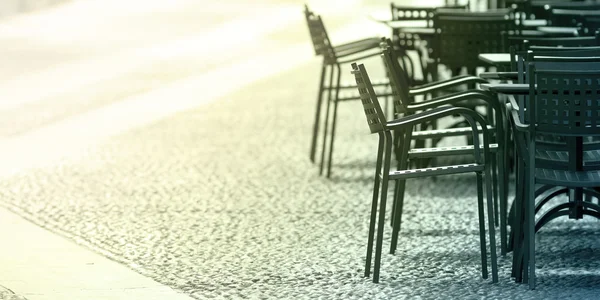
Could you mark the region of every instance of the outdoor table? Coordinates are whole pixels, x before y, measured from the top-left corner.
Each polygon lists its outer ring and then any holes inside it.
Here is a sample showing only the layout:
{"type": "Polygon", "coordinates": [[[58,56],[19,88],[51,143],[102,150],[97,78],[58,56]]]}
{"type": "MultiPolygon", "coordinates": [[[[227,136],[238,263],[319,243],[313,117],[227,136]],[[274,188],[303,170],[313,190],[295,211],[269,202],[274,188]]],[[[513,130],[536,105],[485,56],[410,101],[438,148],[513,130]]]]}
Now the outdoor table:
{"type": "Polygon", "coordinates": [[[502,83],[496,83],[492,84],[481,84],[480,87],[482,90],[486,90],[498,93],[510,95],[527,95],[529,92],[529,84],[522,84],[502,83]]]}
{"type": "Polygon", "coordinates": [[[564,36],[569,35],[578,36],[579,34],[578,27],[568,27],[548,26],[540,26],[536,29],[540,32],[542,32],[547,35],[551,35],[564,36]]]}
{"type": "Polygon", "coordinates": [[[496,67],[499,71],[505,70],[509,70],[510,68],[511,61],[510,54],[508,53],[482,53],[478,55],[478,59],[486,63],[496,67]]]}
{"type": "Polygon", "coordinates": [[[384,22],[386,25],[393,29],[400,29],[400,30],[409,28],[428,29],[434,29],[427,26],[428,24],[426,20],[398,20],[396,21],[390,21],[384,22]]]}
{"type": "Polygon", "coordinates": [[[393,29],[412,28],[427,28],[428,24],[427,20],[392,20],[392,17],[390,13],[373,13],[368,15],[368,18],[376,22],[384,24],[388,26],[393,29]]]}
{"type": "Polygon", "coordinates": [[[546,19],[524,19],[526,20],[522,20],[522,22],[523,26],[528,27],[533,27],[546,26],[548,23],[546,19]]]}
{"type": "Polygon", "coordinates": [[[525,30],[521,30],[519,35],[525,37],[575,37],[579,35],[577,28],[573,27],[572,28],[568,27],[560,27],[544,26],[540,26],[535,30],[529,29],[525,30]]]}

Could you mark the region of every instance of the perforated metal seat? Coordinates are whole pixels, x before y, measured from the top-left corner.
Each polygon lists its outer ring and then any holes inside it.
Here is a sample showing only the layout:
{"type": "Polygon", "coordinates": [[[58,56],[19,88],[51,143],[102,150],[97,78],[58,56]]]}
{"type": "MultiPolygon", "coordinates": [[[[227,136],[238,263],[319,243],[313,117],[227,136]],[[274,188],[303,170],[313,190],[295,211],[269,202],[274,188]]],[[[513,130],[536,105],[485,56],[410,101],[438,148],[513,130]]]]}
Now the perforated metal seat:
{"type": "MultiPolygon", "coordinates": [[[[482,266],[482,278],[488,278],[487,261],[487,250],[485,232],[484,193],[483,186],[485,178],[488,220],[492,268],[492,279],[494,283],[498,281],[493,214],[493,207],[490,165],[489,135],[485,121],[480,115],[471,109],[447,106],[439,107],[390,121],[385,116],[363,65],[352,64],[353,72],[356,80],[368,126],[372,133],[378,133],[379,141],[373,191],[365,270],[365,277],[371,276],[371,268],[373,245],[375,241],[375,231],[377,222],[377,238],[375,248],[375,259],[373,273],[373,282],[379,282],[381,255],[385,223],[388,183],[391,179],[396,181],[396,188],[405,184],[407,179],[467,173],[475,173],[478,195],[478,206],[480,241],[482,266]],[[466,119],[471,128],[474,141],[474,146],[471,151],[474,162],[469,164],[442,166],[414,169],[408,167],[408,155],[411,142],[404,142],[398,145],[400,158],[397,170],[391,170],[391,157],[394,141],[391,131],[401,132],[402,141],[410,141],[414,126],[422,123],[456,114],[460,115],[466,119]],[[479,139],[480,133],[484,137],[481,144],[479,139]],[[380,214],[377,220],[378,205],[380,214]]],[[[394,253],[397,244],[400,222],[394,222],[390,252],[394,253]]],[[[400,215],[401,205],[396,205],[393,209],[392,215],[400,215]]],[[[400,203],[398,197],[404,194],[396,193],[394,203],[400,203]]]]}

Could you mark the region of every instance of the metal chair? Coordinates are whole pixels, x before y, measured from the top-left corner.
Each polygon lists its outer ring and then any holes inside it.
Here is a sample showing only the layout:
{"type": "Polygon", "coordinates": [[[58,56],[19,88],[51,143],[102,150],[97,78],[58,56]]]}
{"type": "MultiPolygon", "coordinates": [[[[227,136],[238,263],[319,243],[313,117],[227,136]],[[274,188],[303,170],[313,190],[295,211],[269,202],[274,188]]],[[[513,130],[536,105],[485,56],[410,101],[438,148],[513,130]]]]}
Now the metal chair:
{"type": "MultiPolygon", "coordinates": [[[[320,166],[319,173],[323,173],[325,162],[327,159],[327,177],[330,177],[331,173],[332,157],[334,145],[337,115],[337,109],[339,102],[360,99],[358,95],[340,96],[340,89],[356,88],[354,85],[341,85],[341,64],[347,63],[351,60],[340,60],[343,58],[361,59],[379,55],[379,45],[382,40],[378,37],[369,38],[336,46],[331,43],[323,22],[321,16],[314,14],[305,4],[305,10],[304,12],[316,55],[322,55],[323,59],[317,99],[309,157],[312,162],[315,162],[317,143],[319,132],[323,94],[327,91],[327,101],[324,124],[320,166]],[[328,132],[330,108],[333,102],[333,113],[332,118],[331,131],[328,132]],[[329,133],[331,135],[329,143],[329,152],[326,160],[327,137],[329,133]],[[329,72],[329,84],[325,85],[326,72],[329,72]]],[[[378,82],[376,86],[386,86],[388,82],[378,82]]]]}
{"type": "Polygon", "coordinates": [[[403,55],[402,59],[409,62],[404,65],[409,65],[410,69],[406,68],[410,75],[411,84],[423,84],[428,82],[431,66],[427,64],[427,59],[432,51],[431,38],[434,32],[434,28],[433,19],[436,11],[443,9],[462,11],[469,11],[469,4],[463,5],[454,4],[441,7],[419,7],[400,5],[391,2],[391,8],[392,22],[399,21],[423,21],[425,26],[419,27],[406,27],[392,26],[392,40],[397,49],[401,49],[404,54],[408,51],[416,51],[418,55],[420,68],[422,73],[423,79],[418,81],[415,77],[415,64],[409,56],[403,55]]]}
{"type": "MultiPolygon", "coordinates": [[[[488,66],[477,57],[481,53],[500,53],[505,52],[502,42],[502,34],[507,31],[514,30],[516,26],[515,21],[510,19],[507,13],[503,14],[491,13],[487,15],[483,13],[476,13],[470,14],[462,13],[449,12],[436,14],[434,21],[436,34],[433,40],[433,52],[431,57],[435,65],[444,65],[451,71],[456,72],[465,67],[470,75],[476,75],[476,68],[488,66]]],[[[434,67],[432,71],[438,79],[438,68],[434,67]]]]}
{"type": "MultiPolygon", "coordinates": [[[[493,209],[489,160],[491,156],[488,145],[489,141],[489,136],[485,120],[473,110],[458,107],[444,106],[390,121],[386,119],[364,66],[354,63],[352,66],[368,125],[371,132],[379,134],[379,140],[368,238],[365,271],[365,277],[369,277],[371,271],[372,251],[375,235],[375,226],[377,222],[377,238],[375,248],[375,259],[373,273],[373,282],[379,282],[383,235],[385,224],[387,193],[389,180],[401,181],[417,178],[455,174],[475,173],[476,177],[478,196],[478,207],[482,271],[482,278],[488,278],[487,261],[487,249],[485,239],[485,224],[483,184],[485,173],[485,179],[487,202],[488,224],[491,251],[492,277],[493,282],[497,282],[498,278],[493,217],[493,209]],[[407,163],[407,156],[409,152],[411,136],[415,125],[425,122],[456,114],[463,116],[469,124],[473,133],[474,145],[472,152],[474,159],[473,163],[467,164],[415,169],[409,169],[407,163]],[[401,133],[402,139],[400,154],[401,158],[398,170],[391,171],[391,157],[394,142],[391,131],[397,131],[401,133]],[[479,140],[479,134],[483,134],[483,144],[479,140]],[[377,209],[379,203],[379,217],[377,220],[377,209]]],[[[396,233],[398,228],[393,228],[396,233]]]]}
{"type": "MultiPolygon", "coordinates": [[[[507,198],[507,185],[508,177],[505,158],[507,138],[504,130],[505,118],[502,113],[503,109],[496,96],[491,93],[479,90],[469,90],[422,101],[417,103],[411,102],[413,96],[462,84],[485,83],[486,81],[474,76],[460,76],[437,83],[432,83],[421,89],[409,89],[407,79],[392,48],[388,47],[382,53],[394,96],[394,105],[396,112],[405,116],[446,105],[462,106],[474,102],[489,109],[495,115],[487,119],[495,121],[492,126],[488,126],[488,130],[494,133],[491,137],[489,146],[492,154],[494,154],[490,160],[492,171],[493,190],[494,198],[495,224],[501,226],[501,251],[503,256],[506,252],[507,234],[506,230],[507,198]]],[[[424,149],[424,143],[416,143],[414,150],[409,152],[408,159],[412,160],[433,158],[441,156],[469,154],[473,146],[435,148],[438,140],[445,137],[462,136],[472,136],[471,128],[467,126],[436,130],[421,130],[412,134],[411,138],[417,140],[433,139],[432,144],[433,149],[424,149]]],[[[395,192],[400,194],[398,203],[394,202],[394,206],[399,205],[398,215],[393,216],[392,223],[397,219],[400,224],[402,211],[404,185],[399,185],[395,192]]],[[[426,164],[420,164],[421,167],[426,167],[426,164]]],[[[391,249],[395,249],[394,243],[391,249]]],[[[397,154],[399,160],[401,156],[397,154]]]]}

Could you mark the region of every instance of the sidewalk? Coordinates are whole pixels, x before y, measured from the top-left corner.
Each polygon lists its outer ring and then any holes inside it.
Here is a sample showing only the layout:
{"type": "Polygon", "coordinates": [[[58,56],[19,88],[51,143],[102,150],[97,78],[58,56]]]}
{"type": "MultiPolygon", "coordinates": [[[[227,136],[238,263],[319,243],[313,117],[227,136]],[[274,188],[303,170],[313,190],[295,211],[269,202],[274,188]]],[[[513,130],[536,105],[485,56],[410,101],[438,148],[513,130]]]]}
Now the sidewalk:
{"type": "Polygon", "coordinates": [[[43,10],[51,7],[57,5],[68,2],[74,0],[2,0],[0,3],[0,20],[9,17],[24,13],[43,10]]]}
{"type": "Polygon", "coordinates": [[[63,299],[165,299],[182,300],[191,298],[175,291],[168,287],[133,271],[126,266],[113,261],[104,256],[84,248],[72,241],[43,229],[5,209],[0,207],[0,239],[1,243],[0,254],[0,299],[54,300],[63,299]]]}

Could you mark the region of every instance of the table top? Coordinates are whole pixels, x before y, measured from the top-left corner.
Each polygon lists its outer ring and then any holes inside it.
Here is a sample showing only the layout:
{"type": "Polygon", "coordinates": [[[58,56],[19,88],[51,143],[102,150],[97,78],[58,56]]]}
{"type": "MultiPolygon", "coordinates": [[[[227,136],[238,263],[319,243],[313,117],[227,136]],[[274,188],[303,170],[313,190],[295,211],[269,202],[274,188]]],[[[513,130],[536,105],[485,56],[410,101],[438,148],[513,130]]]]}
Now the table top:
{"type": "Polygon", "coordinates": [[[545,33],[556,34],[563,34],[568,35],[566,34],[571,34],[575,36],[578,35],[578,27],[567,27],[547,26],[541,26],[537,27],[537,30],[545,33]]]}
{"type": "Polygon", "coordinates": [[[405,21],[390,21],[384,22],[386,25],[393,29],[417,28],[427,28],[429,23],[425,20],[407,20],[405,21]]]}
{"type": "Polygon", "coordinates": [[[412,27],[411,27],[402,27],[398,28],[400,32],[407,33],[409,33],[421,35],[429,35],[433,36],[435,33],[435,29],[433,28],[412,27]]]}
{"type": "Polygon", "coordinates": [[[525,19],[527,20],[523,20],[523,25],[527,27],[533,27],[542,26],[546,26],[547,24],[547,20],[543,19],[525,19]]]}
{"type": "Polygon", "coordinates": [[[510,54],[508,53],[482,53],[478,55],[478,59],[489,64],[497,66],[502,65],[508,65],[511,63],[510,54]]]}
{"type": "Polygon", "coordinates": [[[491,84],[481,84],[480,87],[481,89],[491,91],[497,93],[516,95],[525,95],[529,93],[529,84],[521,84],[501,83],[495,83],[491,84]]]}

